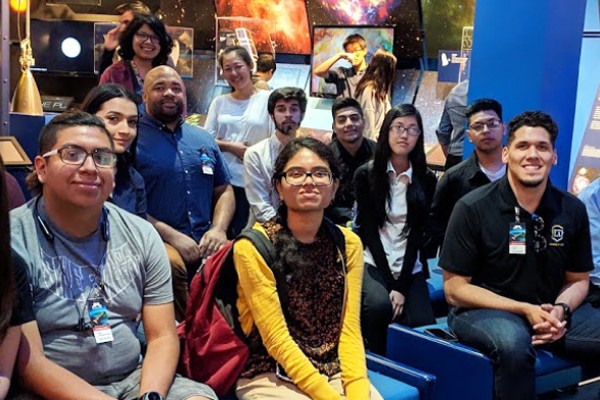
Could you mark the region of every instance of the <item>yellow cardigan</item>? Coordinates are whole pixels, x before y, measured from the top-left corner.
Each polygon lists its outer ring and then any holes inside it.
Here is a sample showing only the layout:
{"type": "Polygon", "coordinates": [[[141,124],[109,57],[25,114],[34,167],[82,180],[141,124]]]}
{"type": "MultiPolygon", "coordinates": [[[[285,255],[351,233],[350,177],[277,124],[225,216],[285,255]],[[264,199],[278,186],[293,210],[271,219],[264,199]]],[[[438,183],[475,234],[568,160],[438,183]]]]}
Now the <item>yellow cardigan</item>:
{"type": "MultiPolygon", "coordinates": [[[[295,342],[289,333],[276,289],[276,283],[274,275],[256,249],[248,239],[242,239],[234,244],[234,261],[239,280],[237,288],[238,298],[237,304],[242,328],[247,336],[256,325],[268,353],[281,364],[289,376],[299,388],[312,398],[327,400],[342,398],[329,384],[328,379],[317,370],[295,342]]],[[[368,380],[364,348],[360,325],[360,307],[363,272],[363,251],[362,244],[358,236],[348,229],[340,227],[346,240],[347,269],[347,298],[338,350],[344,390],[348,400],[369,400],[370,384],[368,380]]],[[[259,223],[253,227],[266,235],[259,223]]]]}

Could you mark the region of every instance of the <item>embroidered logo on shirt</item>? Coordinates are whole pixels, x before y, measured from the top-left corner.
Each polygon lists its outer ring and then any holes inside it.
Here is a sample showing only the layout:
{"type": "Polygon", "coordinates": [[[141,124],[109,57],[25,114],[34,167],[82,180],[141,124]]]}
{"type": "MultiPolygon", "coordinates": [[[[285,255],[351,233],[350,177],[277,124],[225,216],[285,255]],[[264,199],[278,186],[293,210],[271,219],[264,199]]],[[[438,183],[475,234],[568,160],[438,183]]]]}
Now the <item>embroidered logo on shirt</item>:
{"type": "Polygon", "coordinates": [[[551,229],[551,238],[554,243],[551,244],[555,246],[561,246],[565,244],[561,243],[562,242],[564,237],[564,230],[563,226],[559,225],[553,225],[551,229]]]}

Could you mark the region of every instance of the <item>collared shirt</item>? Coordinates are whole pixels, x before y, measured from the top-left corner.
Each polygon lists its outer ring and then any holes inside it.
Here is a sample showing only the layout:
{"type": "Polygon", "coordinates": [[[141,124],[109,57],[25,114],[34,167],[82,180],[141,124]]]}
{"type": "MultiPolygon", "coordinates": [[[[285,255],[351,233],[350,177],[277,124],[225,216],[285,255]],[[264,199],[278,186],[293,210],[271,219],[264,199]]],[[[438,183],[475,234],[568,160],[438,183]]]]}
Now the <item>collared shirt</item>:
{"type": "Polygon", "coordinates": [[[330,145],[341,171],[340,184],[333,203],[326,211],[326,215],[334,222],[338,224],[344,224],[353,219],[352,210],[355,201],[354,184],[353,185],[354,174],[360,166],[372,159],[375,149],[376,143],[370,139],[364,138],[360,147],[354,156],[349,153],[342,145],[337,138],[334,138],[330,145]]]}
{"type": "Polygon", "coordinates": [[[578,198],[585,204],[590,224],[590,232],[592,239],[592,252],[595,269],[590,275],[590,279],[596,286],[600,286],[600,179],[596,179],[582,191],[579,194],[578,198]]]}
{"type": "Polygon", "coordinates": [[[334,84],[336,88],[337,97],[354,97],[357,85],[364,74],[364,70],[357,73],[353,67],[337,67],[329,70],[327,75],[324,79],[326,83],[334,84]]]}
{"type": "Polygon", "coordinates": [[[427,233],[435,242],[436,246],[442,244],[450,216],[458,200],[466,194],[477,188],[490,183],[490,180],[482,170],[480,169],[476,152],[473,152],[468,158],[457,165],[449,169],[441,178],[437,184],[430,211],[430,219],[427,229],[427,233]]]}
{"type": "Polygon", "coordinates": [[[464,138],[467,120],[465,115],[467,103],[468,86],[468,80],[462,82],[453,88],[446,99],[442,116],[439,126],[436,130],[436,134],[438,141],[441,145],[449,145],[449,154],[456,156],[463,156],[464,138]]]}
{"type": "Polygon", "coordinates": [[[247,149],[244,158],[245,190],[246,196],[250,205],[250,211],[249,226],[251,226],[257,221],[261,223],[268,221],[276,216],[279,203],[279,197],[271,183],[274,167],[274,163],[284,146],[275,133],[269,138],[263,140],[247,149]]]}
{"type": "MultiPolygon", "coordinates": [[[[388,161],[387,174],[388,172],[390,187],[390,201],[386,201],[387,219],[384,224],[379,230],[381,240],[392,275],[396,280],[400,276],[407,245],[409,232],[405,229],[407,218],[407,208],[406,191],[412,179],[412,165],[405,171],[397,174],[390,160],[388,161]]],[[[372,265],[376,265],[370,250],[367,247],[364,251],[364,262],[372,265]]],[[[422,266],[418,260],[413,270],[413,274],[421,271],[422,266]]]]}
{"type": "Polygon", "coordinates": [[[534,304],[554,303],[565,281],[565,272],[586,272],[593,269],[590,240],[589,224],[583,203],[572,195],[548,184],[535,214],[543,219],[543,229],[535,231],[531,214],[519,206],[506,176],[498,181],[475,190],[458,201],[449,223],[439,262],[440,267],[447,271],[472,278],[471,283],[505,297],[534,304]],[[510,254],[509,247],[510,239],[509,235],[510,225],[516,222],[516,206],[519,210],[519,222],[526,226],[526,254],[510,254]],[[535,253],[533,244],[542,235],[548,244],[544,250],[535,253]]]}
{"type": "Polygon", "coordinates": [[[146,219],[147,210],[146,193],[144,181],[141,175],[137,172],[133,166],[126,163],[118,165],[117,171],[115,177],[115,187],[109,201],[129,212],[146,219]]]}
{"type": "Polygon", "coordinates": [[[144,179],[147,193],[148,214],[198,241],[210,227],[212,215],[213,189],[229,183],[230,177],[215,140],[204,130],[182,121],[173,132],[164,124],[148,115],[143,115],[140,121],[136,160],[136,168],[144,179]]]}

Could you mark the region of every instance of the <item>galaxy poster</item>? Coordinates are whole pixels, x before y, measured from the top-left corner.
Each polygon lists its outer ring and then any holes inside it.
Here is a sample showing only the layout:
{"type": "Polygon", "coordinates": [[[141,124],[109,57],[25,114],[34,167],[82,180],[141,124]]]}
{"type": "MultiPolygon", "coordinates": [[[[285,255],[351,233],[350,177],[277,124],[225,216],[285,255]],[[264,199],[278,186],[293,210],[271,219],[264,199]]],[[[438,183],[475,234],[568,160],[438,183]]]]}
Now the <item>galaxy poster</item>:
{"type": "Polygon", "coordinates": [[[395,27],[395,55],[400,58],[406,58],[423,57],[423,46],[421,34],[420,0],[307,0],[307,4],[311,25],[386,25],[395,27]]]}
{"type": "Polygon", "coordinates": [[[311,45],[308,18],[305,0],[215,0],[216,10],[218,17],[245,17],[265,20],[270,22],[273,32],[273,36],[271,39],[274,43],[276,53],[301,54],[310,55],[311,45]]]}
{"type": "MultiPolygon", "coordinates": [[[[368,63],[375,52],[381,48],[393,52],[394,35],[394,31],[393,27],[353,26],[342,27],[336,26],[315,26],[313,29],[313,49],[311,70],[336,54],[343,51],[343,43],[346,37],[353,34],[359,34],[364,37],[367,43],[367,54],[366,59],[368,63]]],[[[325,83],[325,80],[311,73],[311,96],[320,97],[336,97],[336,92],[335,85],[325,83]]],[[[330,69],[341,67],[351,67],[351,63],[346,60],[340,58],[330,69]]]]}

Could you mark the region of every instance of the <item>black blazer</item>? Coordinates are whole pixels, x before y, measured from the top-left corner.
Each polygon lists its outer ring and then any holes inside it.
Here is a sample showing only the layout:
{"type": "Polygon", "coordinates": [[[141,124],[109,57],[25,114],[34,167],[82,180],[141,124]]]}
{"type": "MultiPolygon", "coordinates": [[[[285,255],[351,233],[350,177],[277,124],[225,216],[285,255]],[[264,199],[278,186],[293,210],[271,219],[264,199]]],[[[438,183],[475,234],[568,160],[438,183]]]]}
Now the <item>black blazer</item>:
{"type": "Polygon", "coordinates": [[[407,191],[407,223],[410,228],[406,251],[400,276],[398,280],[393,279],[380,237],[379,230],[376,220],[377,208],[372,187],[372,179],[373,161],[361,166],[356,172],[354,179],[356,192],[357,210],[356,220],[357,232],[360,237],[365,248],[369,248],[377,267],[381,272],[387,284],[389,291],[394,290],[406,295],[412,282],[412,271],[416,261],[417,255],[420,249],[420,258],[427,276],[427,257],[425,229],[427,219],[437,180],[434,174],[428,170],[424,178],[418,178],[414,173],[407,191]],[[416,195],[420,190],[424,195],[425,199],[418,199],[416,195]]]}

